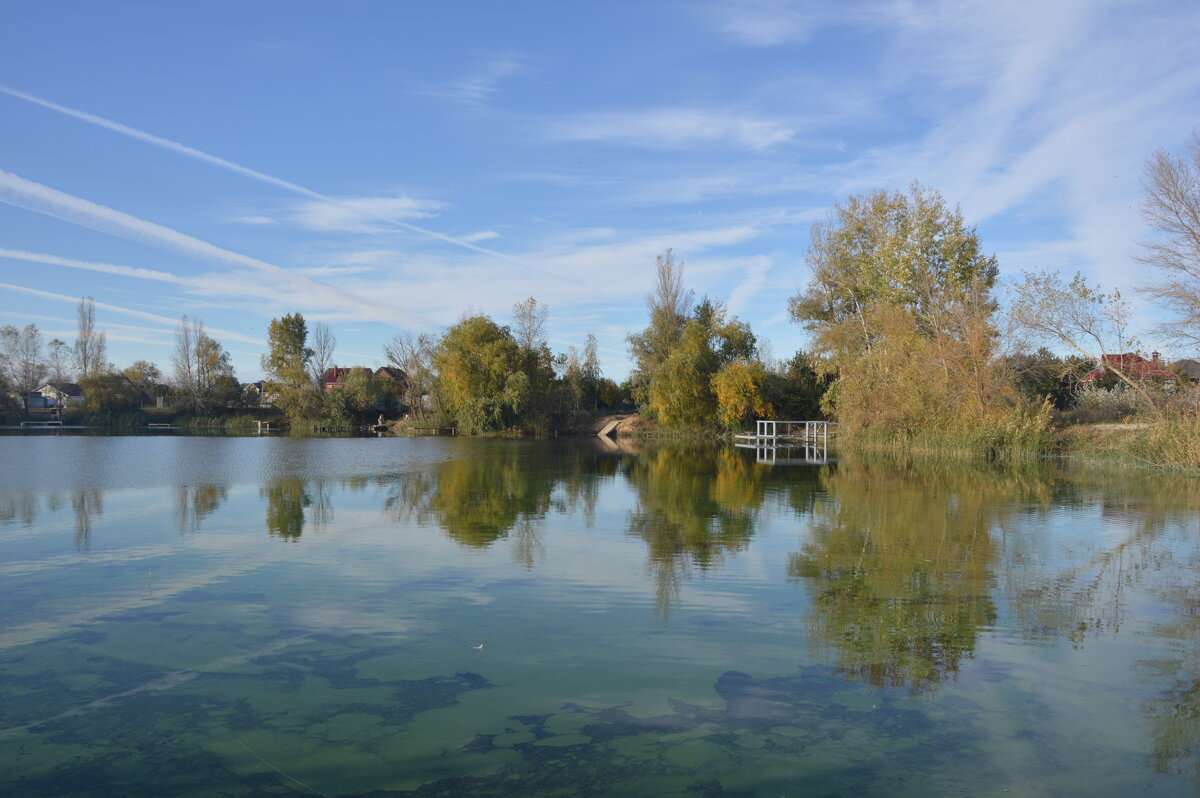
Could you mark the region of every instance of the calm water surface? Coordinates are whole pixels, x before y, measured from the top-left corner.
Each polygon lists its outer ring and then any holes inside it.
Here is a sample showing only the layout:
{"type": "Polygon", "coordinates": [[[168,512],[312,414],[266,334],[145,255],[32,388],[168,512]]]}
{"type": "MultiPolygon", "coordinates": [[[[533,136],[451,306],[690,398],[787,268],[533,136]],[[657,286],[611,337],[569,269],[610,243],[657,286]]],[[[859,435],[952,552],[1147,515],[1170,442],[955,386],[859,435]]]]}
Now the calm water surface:
{"type": "Polygon", "coordinates": [[[825,465],[759,465],[751,451],[673,447],[638,453],[605,450],[596,442],[524,442],[459,439],[323,439],[156,437],[4,437],[0,439],[0,794],[18,796],[758,795],[1195,795],[1200,774],[1200,483],[1154,474],[849,459],[825,465]]]}

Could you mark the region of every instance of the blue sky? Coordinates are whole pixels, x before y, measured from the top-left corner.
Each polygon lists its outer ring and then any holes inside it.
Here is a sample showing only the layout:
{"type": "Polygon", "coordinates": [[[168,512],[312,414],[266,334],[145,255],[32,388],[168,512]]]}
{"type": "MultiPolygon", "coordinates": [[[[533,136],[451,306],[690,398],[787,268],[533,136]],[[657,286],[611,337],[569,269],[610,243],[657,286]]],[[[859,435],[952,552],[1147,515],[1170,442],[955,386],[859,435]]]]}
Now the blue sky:
{"type": "Polygon", "coordinates": [[[1145,230],[1139,212],[1141,162],[1155,147],[1178,150],[1200,123],[1200,4],[1185,2],[842,3],[740,2],[577,3],[209,2],[6,3],[0,23],[0,324],[36,324],[50,336],[72,339],[77,298],[91,295],[117,367],[145,357],[168,370],[175,323],[182,314],[200,318],[232,353],[241,379],[257,378],[269,319],[295,310],[332,326],[341,365],[381,365],[383,343],[397,332],[437,332],[471,309],[507,323],[513,303],[532,295],[551,307],[549,336],[556,351],[598,335],[605,374],[621,380],[629,369],[624,336],[643,326],[655,255],[672,246],[685,262],[688,285],[724,301],[784,358],[805,344],[803,332],[786,319],[786,298],[808,279],[804,258],[810,224],[848,193],[922,181],[959,205],[1009,277],[1034,267],[1083,272],[1107,286],[1131,289],[1146,277],[1131,259],[1145,230]]]}

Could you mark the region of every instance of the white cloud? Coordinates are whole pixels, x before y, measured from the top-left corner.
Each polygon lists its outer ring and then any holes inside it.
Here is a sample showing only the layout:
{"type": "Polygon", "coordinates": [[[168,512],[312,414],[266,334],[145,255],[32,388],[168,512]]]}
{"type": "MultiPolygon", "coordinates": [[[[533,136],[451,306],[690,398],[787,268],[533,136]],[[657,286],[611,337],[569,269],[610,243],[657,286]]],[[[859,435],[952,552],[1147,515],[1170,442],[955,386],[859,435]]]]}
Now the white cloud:
{"type": "Polygon", "coordinates": [[[500,234],[492,230],[484,230],[461,237],[463,241],[471,242],[475,242],[495,239],[500,237],[500,234]]]}
{"type": "Polygon", "coordinates": [[[463,101],[480,102],[488,99],[496,93],[502,80],[520,70],[521,64],[517,58],[511,55],[502,55],[482,64],[473,72],[461,78],[442,84],[428,85],[418,93],[433,97],[463,101]]]}
{"type": "Polygon", "coordinates": [[[701,6],[701,10],[719,32],[729,35],[744,44],[756,47],[770,47],[784,44],[808,41],[819,21],[813,4],[796,2],[792,0],[727,0],[701,6]]]}
{"type": "Polygon", "coordinates": [[[609,141],[653,148],[676,148],[698,144],[721,144],[758,151],[765,150],[791,141],[796,132],[793,127],[777,120],[723,110],[677,108],[591,113],[581,114],[551,123],[545,132],[552,138],[570,141],[609,141]]]}

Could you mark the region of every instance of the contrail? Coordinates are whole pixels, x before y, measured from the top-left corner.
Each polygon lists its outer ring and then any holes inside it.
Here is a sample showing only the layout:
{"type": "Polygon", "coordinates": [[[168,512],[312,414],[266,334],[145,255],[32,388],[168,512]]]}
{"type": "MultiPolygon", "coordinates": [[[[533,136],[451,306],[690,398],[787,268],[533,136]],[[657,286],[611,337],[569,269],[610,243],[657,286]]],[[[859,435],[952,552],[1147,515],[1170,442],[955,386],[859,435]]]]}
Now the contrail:
{"type": "Polygon", "coordinates": [[[5,258],[103,273],[182,285],[197,286],[198,281],[155,270],[104,263],[83,261],[46,254],[0,248],[0,258],[5,258]]]}
{"type": "Polygon", "coordinates": [[[559,278],[560,276],[521,259],[410,223],[395,217],[365,214],[357,207],[299,184],[264,173],[183,144],[148,133],[97,115],[64,106],[0,84],[0,92],[5,94],[138,140],[221,168],[308,198],[336,205],[357,215],[381,221],[463,248],[500,259],[559,278]]]}
{"type": "MultiPolygon", "coordinates": [[[[178,325],[179,320],[147,312],[127,308],[98,301],[94,301],[95,307],[160,323],[171,326],[178,325]]],[[[79,302],[79,297],[65,295],[8,283],[0,282],[0,289],[14,291],[40,297],[74,303],[79,302]]],[[[213,327],[207,327],[205,331],[230,339],[262,346],[266,342],[245,334],[213,327]]]]}
{"type": "MultiPolygon", "coordinates": [[[[323,293],[325,301],[344,310],[370,315],[377,320],[390,324],[401,311],[394,308],[304,276],[268,262],[226,249],[178,231],[0,170],[0,201],[104,232],[214,260],[249,268],[272,278],[323,293]]],[[[407,314],[410,319],[426,324],[417,314],[407,314]]]]}

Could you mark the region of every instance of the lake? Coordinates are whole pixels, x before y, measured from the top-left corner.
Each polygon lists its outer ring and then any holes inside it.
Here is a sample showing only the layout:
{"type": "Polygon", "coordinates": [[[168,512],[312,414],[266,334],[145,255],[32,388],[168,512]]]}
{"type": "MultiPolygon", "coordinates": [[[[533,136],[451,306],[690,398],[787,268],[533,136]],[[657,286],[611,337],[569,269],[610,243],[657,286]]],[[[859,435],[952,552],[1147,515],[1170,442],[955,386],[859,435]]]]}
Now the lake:
{"type": "Polygon", "coordinates": [[[13,796],[250,795],[399,796],[1195,795],[1200,776],[1200,483],[1159,473],[852,456],[821,464],[757,462],[753,450],[672,445],[636,452],[593,441],[519,441],[448,438],[333,439],[79,436],[0,436],[0,794],[13,796]]]}

